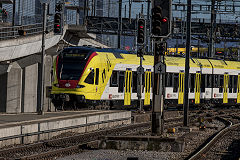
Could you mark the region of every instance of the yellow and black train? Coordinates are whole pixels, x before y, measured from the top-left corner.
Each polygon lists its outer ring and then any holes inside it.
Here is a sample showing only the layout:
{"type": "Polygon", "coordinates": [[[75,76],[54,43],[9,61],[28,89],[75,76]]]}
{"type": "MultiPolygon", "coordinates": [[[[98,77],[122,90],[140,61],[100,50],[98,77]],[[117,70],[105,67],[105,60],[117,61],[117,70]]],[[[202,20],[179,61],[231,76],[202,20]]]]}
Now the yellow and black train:
{"type": "MultiPolygon", "coordinates": [[[[67,103],[77,107],[83,104],[97,105],[98,104],[108,104],[113,107],[116,104],[122,104],[123,107],[132,106],[138,101],[137,92],[137,69],[139,66],[139,58],[136,54],[121,50],[115,49],[101,49],[89,47],[70,47],[62,50],[56,58],[54,65],[54,80],[51,93],[52,101],[57,108],[61,107],[67,103]]],[[[240,104],[240,62],[211,59],[203,59],[191,58],[190,62],[189,91],[189,96],[190,104],[200,105],[201,104],[207,105],[216,104],[240,104]]],[[[184,79],[185,59],[182,57],[165,56],[166,73],[165,78],[166,80],[164,94],[165,106],[180,106],[183,104],[184,84],[184,79]]],[[[153,66],[153,56],[149,55],[144,55],[143,65],[144,71],[142,93],[142,98],[145,107],[151,107],[152,92],[153,66]]]]}

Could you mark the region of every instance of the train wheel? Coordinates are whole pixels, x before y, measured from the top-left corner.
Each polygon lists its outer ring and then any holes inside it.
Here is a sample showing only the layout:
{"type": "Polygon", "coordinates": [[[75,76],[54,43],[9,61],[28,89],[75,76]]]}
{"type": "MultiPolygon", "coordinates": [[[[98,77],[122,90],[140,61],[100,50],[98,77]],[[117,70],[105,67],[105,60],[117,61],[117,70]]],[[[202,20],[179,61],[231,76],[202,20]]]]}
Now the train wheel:
{"type": "Polygon", "coordinates": [[[102,102],[102,109],[105,110],[110,110],[110,104],[109,106],[110,102],[111,101],[106,100],[102,102]]]}
{"type": "Polygon", "coordinates": [[[109,103],[109,109],[112,110],[113,110],[114,106],[113,101],[108,101],[109,103]]]}
{"type": "Polygon", "coordinates": [[[63,110],[64,104],[64,102],[53,102],[55,109],[55,111],[63,110]]]}
{"type": "Polygon", "coordinates": [[[77,110],[77,102],[75,101],[73,101],[71,106],[73,110],[77,110]]]}
{"type": "Polygon", "coordinates": [[[96,106],[92,104],[88,106],[88,110],[95,110],[96,108],[96,106]]]}
{"type": "Polygon", "coordinates": [[[64,111],[65,104],[64,100],[61,106],[61,110],[64,111]]]}
{"type": "Polygon", "coordinates": [[[110,101],[102,101],[102,109],[105,110],[109,110],[110,108],[110,101]]]}

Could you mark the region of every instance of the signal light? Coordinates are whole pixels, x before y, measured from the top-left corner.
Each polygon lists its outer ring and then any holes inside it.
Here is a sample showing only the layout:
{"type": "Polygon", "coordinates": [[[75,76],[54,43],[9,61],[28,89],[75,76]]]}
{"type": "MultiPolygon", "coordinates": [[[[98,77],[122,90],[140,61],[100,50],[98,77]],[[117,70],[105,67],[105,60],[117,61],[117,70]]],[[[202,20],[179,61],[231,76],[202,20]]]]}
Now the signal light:
{"type": "Polygon", "coordinates": [[[171,31],[171,16],[172,4],[172,0],[164,0],[154,3],[155,5],[152,10],[152,33],[153,37],[158,38],[162,37],[166,37],[170,35],[171,31]]]}
{"type": "Polygon", "coordinates": [[[168,21],[167,18],[162,18],[161,21],[162,23],[166,23],[168,21]]]}
{"type": "Polygon", "coordinates": [[[156,6],[156,7],[152,9],[152,34],[155,36],[160,36],[161,34],[161,28],[162,12],[162,8],[160,6],[156,6]]]}
{"type": "Polygon", "coordinates": [[[145,20],[143,19],[139,19],[138,21],[137,36],[137,43],[142,44],[144,44],[145,38],[145,20]]]}
{"type": "Polygon", "coordinates": [[[62,14],[60,13],[56,13],[54,17],[54,33],[57,34],[62,34],[62,14]]]}

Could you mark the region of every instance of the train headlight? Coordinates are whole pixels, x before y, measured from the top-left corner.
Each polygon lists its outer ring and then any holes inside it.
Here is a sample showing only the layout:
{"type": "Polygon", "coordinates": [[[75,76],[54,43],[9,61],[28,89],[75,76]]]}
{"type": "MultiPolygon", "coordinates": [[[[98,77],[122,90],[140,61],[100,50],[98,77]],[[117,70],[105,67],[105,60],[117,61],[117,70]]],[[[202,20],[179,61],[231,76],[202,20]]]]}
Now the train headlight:
{"type": "Polygon", "coordinates": [[[85,100],[85,96],[83,94],[81,97],[81,100],[85,100]]]}
{"type": "Polygon", "coordinates": [[[76,88],[84,88],[86,86],[82,85],[77,85],[76,88]]]}
{"type": "Polygon", "coordinates": [[[56,87],[59,87],[59,84],[58,83],[53,85],[56,87]]]}

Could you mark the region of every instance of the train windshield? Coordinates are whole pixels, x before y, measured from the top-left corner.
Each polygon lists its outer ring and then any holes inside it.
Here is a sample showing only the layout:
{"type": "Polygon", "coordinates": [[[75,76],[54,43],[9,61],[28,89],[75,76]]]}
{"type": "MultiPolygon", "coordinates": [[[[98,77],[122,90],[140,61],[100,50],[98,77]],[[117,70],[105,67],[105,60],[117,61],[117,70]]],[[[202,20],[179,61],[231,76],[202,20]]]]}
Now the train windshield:
{"type": "Polygon", "coordinates": [[[67,48],[60,53],[57,66],[57,70],[58,78],[62,80],[79,80],[81,75],[83,71],[90,53],[90,50],[87,50],[75,48],[67,48]]]}

